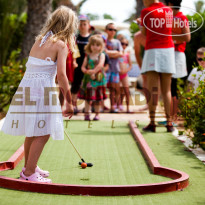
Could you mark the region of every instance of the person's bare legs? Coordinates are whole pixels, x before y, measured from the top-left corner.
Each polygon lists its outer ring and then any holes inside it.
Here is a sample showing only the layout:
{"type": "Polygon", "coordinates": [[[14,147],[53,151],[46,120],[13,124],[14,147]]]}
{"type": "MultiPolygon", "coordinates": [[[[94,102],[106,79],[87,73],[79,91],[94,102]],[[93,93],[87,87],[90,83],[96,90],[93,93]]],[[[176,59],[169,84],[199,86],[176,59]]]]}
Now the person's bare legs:
{"type": "Polygon", "coordinates": [[[95,106],[95,115],[96,113],[95,117],[98,117],[99,116],[100,108],[100,101],[96,101],[95,104],[94,108],[95,106]]]}
{"type": "Polygon", "coordinates": [[[85,115],[89,115],[91,106],[90,101],[87,101],[86,99],[85,104],[85,115]]]}
{"type": "MultiPolygon", "coordinates": [[[[37,163],[44,147],[48,140],[50,136],[51,135],[47,135],[43,136],[33,137],[34,138],[32,142],[31,143],[27,143],[26,146],[29,146],[30,146],[30,149],[29,149],[26,147],[27,152],[28,150],[28,155],[26,165],[26,169],[24,173],[25,176],[29,176],[35,173],[35,169],[37,165],[37,163]]],[[[30,142],[29,139],[28,141],[30,142]]]]}
{"type": "Polygon", "coordinates": [[[111,111],[115,110],[114,109],[115,100],[114,102],[115,98],[114,99],[115,92],[113,86],[112,88],[112,83],[110,83],[109,89],[110,95],[109,94],[110,98],[111,111]]]}
{"type": "Polygon", "coordinates": [[[111,83],[110,88],[110,93],[111,107],[111,111],[114,111],[114,107],[115,103],[118,104],[120,99],[120,83],[111,83]]]}
{"type": "Polygon", "coordinates": [[[123,87],[126,98],[127,112],[129,112],[129,101],[130,99],[129,86],[128,76],[127,76],[121,80],[123,87]]]}
{"type": "Polygon", "coordinates": [[[73,106],[77,111],[77,94],[72,93],[72,102],[73,106]]]}
{"type": "Polygon", "coordinates": [[[171,78],[172,74],[162,73],[160,75],[161,92],[163,99],[164,103],[165,113],[167,120],[167,125],[170,126],[172,125],[170,112],[171,104],[171,78]]]}
{"type": "Polygon", "coordinates": [[[150,98],[148,102],[149,112],[150,120],[150,124],[155,125],[155,117],[156,107],[158,102],[159,86],[159,80],[160,74],[154,71],[150,71],[146,73],[147,79],[147,88],[150,94],[150,98]]]}
{"type": "Polygon", "coordinates": [[[120,83],[113,83],[113,86],[115,94],[115,103],[118,104],[120,99],[120,83]]]}
{"type": "Polygon", "coordinates": [[[173,96],[171,102],[171,107],[170,114],[171,116],[173,121],[177,121],[178,106],[178,102],[179,104],[177,97],[175,96],[173,96]]]}
{"type": "Polygon", "coordinates": [[[35,138],[33,137],[26,137],[24,143],[24,154],[25,160],[24,167],[28,166],[27,165],[27,162],[29,154],[30,148],[32,143],[35,138]]]}
{"type": "MultiPolygon", "coordinates": [[[[146,101],[148,104],[148,100],[147,87],[147,79],[146,75],[142,75],[143,81],[143,92],[146,99],[146,101]]],[[[146,103],[146,105],[144,109],[144,110],[148,109],[146,107],[148,107],[148,106],[146,103]]]]}

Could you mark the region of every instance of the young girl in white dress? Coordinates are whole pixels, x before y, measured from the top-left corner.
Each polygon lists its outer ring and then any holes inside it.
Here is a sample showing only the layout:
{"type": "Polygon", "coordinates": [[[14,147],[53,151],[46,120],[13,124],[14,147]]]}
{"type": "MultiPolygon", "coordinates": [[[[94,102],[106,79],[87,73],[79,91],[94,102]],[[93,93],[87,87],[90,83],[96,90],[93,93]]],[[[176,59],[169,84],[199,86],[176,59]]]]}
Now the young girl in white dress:
{"type": "Polygon", "coordinates": [[[37,165],[38,160],[46,143],[50,136],[55,140],[64,140],[63,116],[72,118],[73,110],[69,84],[66,75],[66,60],[69,50],[68,52],[67,42],[71,50],[74,50],[75,43],[74,38],[74,34],[77,29],[78,21],[75,13],[67,7],[61,6],[51,14],[36,40],[30,52],[26,67],[26,72],[13,98],[8,112],[5,119],[2,129],[5,133],[12,135],[24,135],[26,136],[24,144],[25,164],[20,175],[20,180],[25,180],[38,182],[51,183],[51,179],[45,178],[49,176],[49,172],[40,169],[37,165]],[[63,93],[66,102],[63,110],[61,112],[61,107],[57,95],[57,90],[55,82],[55,77],[57,73],[59,87],[63,93]]]}

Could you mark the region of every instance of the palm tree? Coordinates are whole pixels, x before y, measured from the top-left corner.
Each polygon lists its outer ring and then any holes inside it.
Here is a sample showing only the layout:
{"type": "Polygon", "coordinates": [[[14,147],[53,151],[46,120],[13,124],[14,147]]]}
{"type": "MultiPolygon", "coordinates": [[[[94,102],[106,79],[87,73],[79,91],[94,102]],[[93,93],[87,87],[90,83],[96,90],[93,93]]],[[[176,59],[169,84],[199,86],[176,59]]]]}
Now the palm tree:
{"type": "MultiPolygon", "coordinates": [[[[27,12],[28,17],[26,26],[25,27],[24,37],[22,45],[21,58],[26,58],[29,54],[30,49],[34,42],[36,37],[43,26],[49,14],[52,10],[52,0],[27,0],[28,7],[27,12]]],[[[53,6],[54,4],[54,9],[55,8],[61,5],[65,5],[74,10],[79,13],[81,6],[87,1],[85,0],[80,1],[77,5],[74,5],[71,0],[55,0],[53,6]]]]}
{"type": "Polygon", "coordinates": [[[140,17],[141,11],[144,7],[143,2],[142,0],[136,0],[136,16],[137,18],[140,17]]]}
{"type": "Polygon", "coordinates": [[[9,50],[12,43],[13,38],[16,31],[21,21],[23,16],[22,12],[23,12],[26,6],[26,0],[17,0],[19,1],[13,0],[8,1],[6,0],[0,0],[0,48],[0,73],[3,72],[2,69],[2,65],[5,65],[7,61],[8,56],[10,55],[9,50]]]}
{"type": "Polygon", "coordinates": [[[67,6],[72,9],[78,13],[79,13],[82,6],[87,0],[82,0],[76,5],[73,4],[71,0],[53,0],[53,8],[56,9],[56,7],[57,7],[61,5],[63,5],[67,6]]]}
{"type": "Polygon", "coordinates": [[[28,56],[29,54],[29,52],[35,40],[35,38],[39,32],[42,28],[48,16],[52,9],[52,0],[27,0],[27,15],[28,15],[27,19],[27,23],[25,26],[24,34],[24,38],[22,44],[21,58],[24,58],[28,56]]]}
{"type": "Polygon", "coordinates": [[[195,5],[196,11],[200,13],[200,11],[201,13],[204,5],[204,2],[200,0],[194,3],[195,5]]]}

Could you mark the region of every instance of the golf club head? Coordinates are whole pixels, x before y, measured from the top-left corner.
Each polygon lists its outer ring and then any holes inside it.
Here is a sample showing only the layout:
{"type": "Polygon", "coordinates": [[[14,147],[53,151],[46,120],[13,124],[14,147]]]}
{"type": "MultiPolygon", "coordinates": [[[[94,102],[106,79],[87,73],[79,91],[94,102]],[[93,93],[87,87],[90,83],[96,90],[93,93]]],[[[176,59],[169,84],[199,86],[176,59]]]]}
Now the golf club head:
{"type": "MultiPolygon", "coordinates": [[[[92,163],[88,163],[84,162],[87,164],[87,167],[92,167],[94,165],[92,163]]],[[[79,164],[80,166],[82,162],[79,162],[79,164]]]]}

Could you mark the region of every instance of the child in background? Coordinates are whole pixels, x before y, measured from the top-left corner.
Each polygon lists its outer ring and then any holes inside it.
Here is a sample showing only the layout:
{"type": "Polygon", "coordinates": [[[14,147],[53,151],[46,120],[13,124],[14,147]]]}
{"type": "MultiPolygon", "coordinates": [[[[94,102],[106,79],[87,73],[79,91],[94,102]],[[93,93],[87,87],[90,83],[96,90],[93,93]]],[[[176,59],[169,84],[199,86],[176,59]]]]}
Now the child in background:
{"type": "Polygon", "coordinates": [[[27,69],[17,91],[12,100],[11,105],[5,119],[2,129],[5,133],[12,135],[26,135],[24,146],[25,163],[21,173],[20,174],[20,179],[30,181],[47,183],[51,183],[52,180],[45,178],[49,176],[49,172],[40,169],[37,165],[37,163],[44,147],[50,136],[55,140],[64,140],[64,130],[62,114],[60,104],[58,98],[56,97],[57,101],[50,103],[49,97],[49,93],[46,94],[46,91],[56,91],[55,78],[57,72],[59,86],[62,90],[66,101],[63,113],[65,117],[71,117],[73,113],[73,109],[68,80],[66,74],[66,59],[69,51],[67,46],[67,42],[71,50],[74,50],[75,45],[74,34],[77,30],[78,20],[76,15],[70,8],[63,6],[61,6],[52,13],[37,38],[30,52],[28,60],[26,65],[27,69]]]}
{"type": "Polygon", "coordinates": [[[78,65],[78,66],[74,71],[74,77],[71,88],[72,97],[74,109],[74,114],[76,114],[78,113],[77,104],[77,94],[80,88],[80,87],[84,74],[81,69],[85,55],[84,47],[87,45],[90,35],[90,31],[89,33],[90,28],[90,24],[89,17],[86,15],[80,15],[78,18],[80,22],[79,25],[79,33],[76,39],[77,45],[80,52],[80,56],[76,61],[78,65]]]}
{"type": "MultiPolygon", "coordinates": [[[[102,47],[104,47],[104,51],[103,52],[105,55],[104,70],[105,78],[106,80],[106,74],[109,70],[109,68],[110,60],[108,55],[105,51],[105,47],[107,40],[106,36],[105,36],[101,34],[100,35],[102,38],[104,42],[104,46],[102,47]]],[[[106,107],[104,103],[104,99],[102,102],[102,107],[101,105],[102,109],[101,109],[103,113],[105,110],[109,110],[110,109],[106,107]]],[[[105,86],[106,88],[106,85],[105,86]]]]}
{"type": "Polygon", "coordinates": [[[199,85],[199,81],[204,81],[205,79],[205,47],[202,47],[198,49],[196,54],[197,56],[197,61],[199,65],[201,68],[201,70],[197,68],[193,68],[193,69],[189,75],[188,79],[189,83],[189,86],[194,88],[195,92],[196,90],[197,89],[199,85]]]}
{"type": "Polygon", "coordinates": [[[131,63],[130,55],[129,53],[125,51],[128,45],[129,44],[127,39],[125,38],[121,38],[120,40],[123,50],[123,55],[120,59],[120,81],[122,85],[121,89],[121,93],[119,109],[122,111],[123,109],[123,105],[122,107],[123,102],[124,92],[126,97],[127,113],[129,113],[130,112],[129,107],[129,100],[130,96],[129,89],[129,82],[128,75],[127,73],[131,70],[132,66],[132,61],[131,63]]]}
{"type": "Polygon", "coordinates": [[[147,87],[150,94],[150,98],[148,102],[150,122],[147,126],[142,129],[145,131],[152,132],[156,132],[155,117],[156,107],[158,102],[159,88],[159,83],[160,81],[161,93],[163,98],[166,118],[167,118],[167,123],[166,127],[168,132],[172,132],[174,129],[172,125],[170,112],[171,102],[171,76],[176,72],[175,63],[174,45],[171,34],[172,34],[172,22],[173,18],[171,9],[167,7],[162,3],[157,0],[142,0],[146,8],[142,10],[141,15],[141,23],[142,27],[141,30],[144,35],[146,35],[146,40],[145,51],[142,66],[141,73],[145,73],[147,78],[147,87]],[[167,23],[159,25],[161,26],[157,28],[156,23],[152,24],[152,20],[158,20],[161,19],[167,23]],[[166,22],[168,13],[169,15],[168,21],[166,22]],[[162,34],[164,35],[159,35],[158,33],[162,34]]]}
{"type": "Polygon", "coordinates": [[[107,83],[108,83],[110,87],[110,91],[111,109],[111,113],[119,112],[118,111],[118,109],[115,109],[115,104],[119,103],[120,93],[120,86],[119,81],[120,83],[119,76],[120,69],[119,62],[119,58],[123,56],[122,51],[123,50],[121,44],[119,40],[115,39],[114,38],[115,35],[117,30],[116,29],[115,25],[112,23],[110,23],[106,25],[105,30],[108,36],[107,37],[107,41],[106,48],[105,50],[108,55],[110,59],[109,71],[106,74],[107,83]]]}
{"type": "MultiPolygon", "coordinates": [[[[109,57],[105,51],[105,47],[107,39],[105,35],[101,34],[103,33],[97,30],[95,31],[94,31],[92,35],[100,35],[98,36],[102,37],[104,43],[103,48],[104,48],[103,52],[105,55],[105,59],[104,66],[103,71],[104,69],[105,79],[106,77],[106,73],[109,69],[109,61],[110,63],[109,57]]],[[[104,100],[102,100],[101,105],[101,112],[105,112],[103,111],[108,110],[110,109],[108,108],[104,105],[104,100]]],[[[95,108],[94,110],[95,103],[92,103],[92,112],[94,112],[95,108]]]]}
{"type": "Polygon", "coordinates": [[[92,102],[95,102],[95,112],[96,114],[93,120],[99,120],[100,104],[102,100],[106,99],[105,90],[106,81],[105,78],[103,69],[105,60],[105,54],[103,53],[104,47],[104,43],[102,37],[99,35],[94,35],[90,37],[89,42],[85,47],[85,51],[87,55],[85,56],[83,64],[81,69],[84,74],[84,75],[81,88],[79,94],[79,98],[85,100],[85,120],[90,120],[90,116],[89,114],[92,102]]]}

